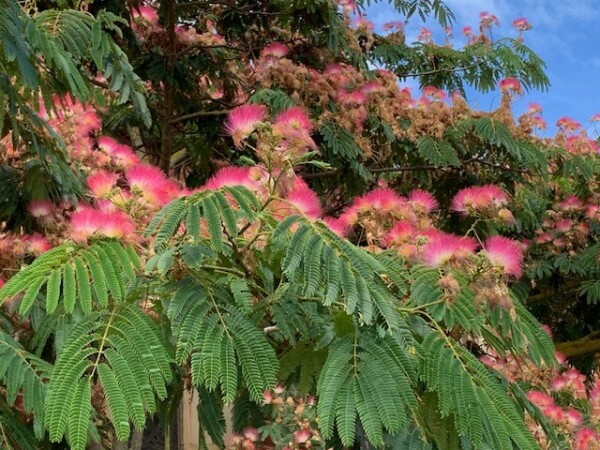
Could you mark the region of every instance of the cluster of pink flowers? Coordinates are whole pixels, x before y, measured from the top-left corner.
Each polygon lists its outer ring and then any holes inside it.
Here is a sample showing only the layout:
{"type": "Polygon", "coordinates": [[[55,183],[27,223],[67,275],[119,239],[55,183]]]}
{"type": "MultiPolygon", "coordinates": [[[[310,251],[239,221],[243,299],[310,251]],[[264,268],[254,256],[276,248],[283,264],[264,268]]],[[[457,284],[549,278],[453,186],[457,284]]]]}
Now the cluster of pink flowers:
{"type": "Polygon", "coordinates": [[[307,151],[316,149],[316,145],[311,136],[313,128],[310,118],[304,110],[298,107],[292,107],[283,111],[276,116],[274,121],[268,120],[268,112],[266,106],[257,104],[248,104],[234,108],[230,113],[225,124],[225,130],[233,139],[235,146],[240,148],[247,139],[254,134],[257,142],[254,148],[258,157],[270,166],[279,168],[292,166],[299,162],[307,151]],[[260,124],[264,125],[262,129],[258,130],[260,124]]]}
{"type": "Polygon", "coordinates": [[[287,391],[284,387],[278,386],[271,391],[264,391],[264,397],[263,406],[271,411],[273,423],[269,423],[260,429],[249,427],[245,428],[241,435],[236,434],[232,437],[229,449],[251,450],[263,448],[274,448],[274,439],[278,440],[275,445],[283,450],[297,450],[315,448],[323,448],[323,441],[321,437],[316,419],[316,402],[314,397],[310,396],[304,398],[287,391]],[[279,439],[269,434],[274,433],[279,439]],[[276,433],[273,428],[277,428],[276,433]]]}
{"type": "Polygon", "coordinates": [[[514,218],[512,212],[507,208],[508,204],[508,196],[505,191],[496,185],[489,184],[482,186],[474,186],[463,189],[456,194],[452,200],[450,209],[464,216],[469,216],[484,219],[498,221],[510,225],[514,223],[514,218]]]}
{"type": "MultiPolygon", "coordinates": [[[[515,356],[500,357],[489,347],[486,354],[480,358],[483,363],[500,372],[511,382],[527,383],[530,387],[527,397],[553,425],[558,432],[566,437],[570,450],[600,450],[600,434],[595,430],[600,423],[600,378],[598,373],[593,374],[589,383],[586,383],[586,377],[575,368],[568,365],[564,356],[556,352],[559,367],[539,366],[515,356]]],[[[540,425],[531,418],[527,418],[527,425],[544,450],[550,448],[546,434],[540,425]]]]}
{"type": "Polygon", "coordinates": [[[568,195],[554,205],[547,211],[540,227],[535,232],[534,242],[540,245],[547,254],[557,254],[565,252],[570,254],[583,249],[588,245],[591,222],[596,222],[600,220],[600,199],[595,196],[583,201],[574,195],[568,195]]]}
{"type": "MultiPolygon", "coordinates": [[[[164,35],[165,30],[159,21],[158,12],[159,5],[152,2],[145,2],[147,3],[131,8],[131,27],[141,42],[149,42],[153,44],[159,41],[161,35],[164,35]]],[[[200,43],[206,45],[225,45],[226,43],[223,37],[218,34],[211,19],[204,22],[206,30],[200,33],[195,27],[179,25],[175,27],[175,34],[178,44],[184,46],[188,46],[200,43]]]]}

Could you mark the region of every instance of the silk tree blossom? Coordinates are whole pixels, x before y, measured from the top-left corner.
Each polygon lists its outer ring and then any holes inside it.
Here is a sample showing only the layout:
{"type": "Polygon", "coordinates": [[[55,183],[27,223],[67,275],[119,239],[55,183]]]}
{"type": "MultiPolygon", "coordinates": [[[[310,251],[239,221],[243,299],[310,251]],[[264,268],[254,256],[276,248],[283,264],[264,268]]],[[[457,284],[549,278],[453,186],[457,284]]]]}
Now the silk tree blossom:
{"type": "Polygon", "coordinates": [[[522,87],[520,81],[515,78],[508,77],[503,79],[499,82],[499,88],[504,92],[513,92],[519,94],[523,93],[522,87]]]}
{"type": "Polygon", "coordinates": [[[345,222],[342,218],[326,217],[321,219],[326,223],[330,230],[337,234],[337,235],[341,237],[345,237],[348,231],[348,227],[345,222]]]}
{"type": "Polygon", "coordinates": [[[500,187],[490,184],[482,186],[474,186],[463,189],[456,194],[451,203],[450,209],[461,214],[466,216],[481,212],[502,208],[506,206],[508,202],[508,196],[500,187]]]}
{"type": "Polygon", "coordinates": [[[115,186],[118,179],[119,179],[119,175],[115,173],[102,170],[100,170],[87,177],[86,183],[89,190],[94,196],[99,197],[104,197],[111,193],[115,186]]]}
{"type": "Polygon", "coordinates": [[[414,241],[418,233],[417,228],[409,221],[404,220],[396,223],[383,238],[382,243],[385,247],[398,246],[406,243],[412,241],[414,241]]]}
{"type": "Polygon", "coordinates": [[[417,213],[424,214],[428,214],[432,212],[438,208],[438,204],[437,200],[433,196],[433,195],[426,191],[417,189],[410,192],[408,196],[409,203],[417,213]]]}
{"type": "Polygon", "coordinates": [[[311,219],[316,219],[321,216],[322,212],[319,198],[315,192],[309,188],[301,186],[289,192],[286,197],[286,202],[283,202],[283,208],[279,207],[276,211],[277,214],[282,214],[282,209],[289,210],[292,214],[296,214],[299,212],[311,219]],[[288,204],[287,209],[284,205],[288,204]]]}
{"type": "Polygon", "coordinates": [[[230,112],[227,120],[225,123],[225,131],[233,138],[234,144],[237,148],[240,148],[243,140],[249,137],[255,130],[257,125],[265,120],[267,116],[267,108],[265,105],[253,104],[247,104],[235,108],[230,112]]]}
{"type": "Polygon", "coordinates": [[[228,166],[218,170],[203,186],[203,189],[215,190],[227,186],[235,186],[240,185],[252,191],[256,191],[258,189],[258,185],[253,168],[246,166],[228,166]]]}
{"type": "Polygon", "coordinates": [[[265,47],[261,51],[261,57],[270,57],[279,59],[285,57],[289,52],[288,46],[279,42],[275,42],[265,47]]]}
{"type": "Polygon", "coordinates": [[[428,239],[427,243],[423,246],[422,253],[424,263],[431,266],[438,267],[460,264],[473,254],[477,246],[476,241],[470,238],[458,236],[441,232],[436,232],[432,237],[428,239]]]}
{"type": "Polygon", "coordinates": [[[581,129],[581,124],[569,117],[562,117],[557,120],[556,125],[559,129],[565,133],[571,133],[580,129],[581,129]]]}
{"type": "Polygon", "coordinates": [[[25,240],[27,252],[32,254],[38,256],[47,251],[52,247],[51,243],[44,237],[38,233],[34,233],[33,235],[26,236],[25,240]]]}
{"type": "Polygon", "coordinates": [[[163,206],[176,196],[178,188],[173,181],[169,180],[159,168],[150,165],[142,164],[133,167],[127,170],[125,175],[133,194],[138,194],[151,205],[158,206],[163,206]]]}
{"type": "Polygon", "coordinates": [[[442,100],[448,97],[447,93],[440,89],[434,86],[425,86],[422,91],[423,95],[434,100],[442,100]]]}
{"type": "Polygon", "coordinates": [[[301,107],[293,107],[287,109],[279,114],[276,118],[273,127],[273,134],[286,140],[280,148],[283,153],[287,152],[292,159],[301,156],[306,150],[306,148],[316,149],[317,147],[310,135],[313,129],[311,121],[307,113],[301,107]]]}
{"type": "Polygon", "coordinates": [[[532,29],[532,25],[530,24],[526,18],[522,17],[515,19],[512,24],[514,28],[516,28],[519,32],[526,31],[532,29]]]}
{"type": "Polygon", "coordinates": [[[140,159],[129,146],[119,143],[111,137],[105,136],[100,136],[97,141],[98,147],[101,150],[111,157],[111,161],[120,168],[128,168],[140,163],[140,159]]]}
{"type": "Polygon", "coordinates": [[[53,203],[47,200],[37,200],[30,202],[27,208],[30,215],[35,218],[43,218],[51,215],[55,207],[53,203]]]}
{"type": "Polygon", "coordinates": [[[518,278],[522,275],[523,249],[522,245],[518,242],[502,236],[491,236],[485,241],[484,250],[486,256],[494,268],[498,268],[504,274],[518,278]]]}
{"type": "Polygon", "coordinates": [[[121,239],[125,238],[133,234],[136,228],[135,224],[131,218],[126,214],[120,211],[102,211],[87,207],[85,207],[73,213],[70,224],[71,226],[71,237],[75,242],[84,243],[91,237],[95,235],[121,239]]]}
{"type": "Polygon", "coordinates": [[[355,199],[353,206],[360,212],[365,212],[371,210],[379,210],[385,212],[391,212],[407,204],[407,199],[398,195],[396,192],[388,188],[378,188],[362,196],[355,199]]]}

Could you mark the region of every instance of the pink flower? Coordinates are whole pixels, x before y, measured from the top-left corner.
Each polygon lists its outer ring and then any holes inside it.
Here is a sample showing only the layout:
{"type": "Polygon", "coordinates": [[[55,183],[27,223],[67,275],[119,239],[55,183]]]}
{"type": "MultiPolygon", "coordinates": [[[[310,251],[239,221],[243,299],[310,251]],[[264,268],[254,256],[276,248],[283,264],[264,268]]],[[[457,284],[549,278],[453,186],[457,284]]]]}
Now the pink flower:
{"type": "Polygon", "coordinates": [[[531,29],[532,25],[528,22],[526,18],[522,17],[514,20],[512,24],[517,30],[522,31],[526,31],[531,29]]]}
{"type": "Polygon", "coordinates": [[[542,108],[540,104],[538,103],[529,103],[528,108],[528,112],[534,114],[538,114],[542,112],[542,108]]]}
{"type": "Polygon", "coordinates": [[[239,148],[243,140],[250,136],[254,131],[258,123],[264,121],[267,116],[267,108],[265,105],[251,104],[247,104],[235,108],[231,111],[225,124],[225,130],[233,139],[235,146],[239,148]]]}
{"type": "Polygon", "coordinates": [[[447,265],[456,262],[461,262],[471,255],[477,247],[477,243],[472,239],[439,232],[440,233],[433,237],[423,246],[423,260],[428,265],[439,267],[447,265]]]}
{"type": "Polygon", "coordinates": [[[494,185],[489,184],[482,186],[474,186],[463,189],[456,194],[452,201],[450,209],[456,212],[462,213],[464,215],[468,215],[478,211],[496,207],[500,208],[506,206],[508,198],[505,192],[500,188],[494,185]]]}
{"type": "Polygon", "coordinates": [[[155,205],[165,205],[172,197],[172,185],[161,170],[157,167],[145,164],[141,164],[133,167],[127,170],[126,175],[127,180],[132,191],[137,191],[149,203],[155,205]]]}
{"type": "Polygon", "coordinates": [[[507,92],[512,91],[516,93],[522,93],[522,88],[520,82],[515,78],[509,78],[511,77],[503,79],[499,83],[499,87],[503,92],[507,92]]]}
{"type": "Polygon", "coordinates": [[[575,450],[590,450],[598,447],[592,447],[592,443],[598,445],[600,437],[595,431],[589,428],[581,428],[577,433],[575,439],[575,450]]]}
{"type": "Polygon", "coordinates": [[[282,58],[286,56],[289,52],[289,48],[285,44],[277,42],[275,42],[263,48],[261,52],[261,57],[265,57],[282,58]]]}
{"type": "Polygon", "coordinates": [[[204,189],[216,190],[225,186],[236,186],[238,185],[243,186],[251,190],[256,190],[258,185],[256,181],[251,178],[251,167],[247,166],[242,167],[234,166],[229,166],[221,169],[206,182],[204,189]]]}
{"type": "Polygon", "coordinates": [[[421,213],[428,214],[438,208],[438,202],[429,192],[422,190],[417,189],[410,192],[408,196],[409,203],[416,211],[421,213]]]}
{"type": "Polygon", "coordinates": [[[104,221],[99,230],[100,234],[110,238],[116,238],[121,239],[126,237],[135,232],[135,225],[130,217],[126,214],[120,211],[106,211],[103,215],[104,221]]]}
{"type": "Polygon", "coordinates": [[[545,407],[553,404],[554,402],[552,397],[539,391],[533,390],[527,393],[527,399],[534,404],[539,407],[545,407]]]}
{"type": "Polygon", "coordinates": [[[243,430],[244,437],[249,440],[253,442],[255,442],[259,440],[259,432],[256,428],[252,427],[248,427],[243,430]]]}
{"type": "Polygon", "coordinates": [[[275,120],[275,126],[281,127],[282,129],[289,128],[296,130],[301,130],[309,133],[312,132],[312,124],[309,117],[303,109],[299,107],[291,107],[280,113],[275,120]]]}
{"type": "Polygon", "coordinates": [[[596,113],[590,118],[590,122],[600,122],[600,113],[596,113]]]}
{"type": "Polygon", "coordinates": [[[32,217],[36,218],[40,218],[48,216],[53,212],[54,206],[50,201],[46,200],[36,200],[29,203],[28,208],[27,208],[32,217]]]}
{"type": "Polygon", "coordinates": [[[559,204],[559,208],[565,211],[574,211],[579,210],[584,207],[583,206],[582,202],[580,201],[578,197],[574,195],[569,195],[571,196],[568,196],[559,204]]]}
{"type": "Polygon", "coordinates": [[[582,414],[578,411],[572,408],[568,408],[566,413],[566,417],[567,419],[572,425],[577,426],[581,425],[583,418],[582,414]]]}
{"type": "Polygon", "coordinates": [[[346,235],[348,227],[342,218],[325,217],[325,218],[321,219],[327,224],[331,231],[342,237],[346,235]]]}
{"type": "Polygon", "coordinates": [[[425,27],[422,27],[419,34],[417,38],[418,41],[423,43],[427,43],[431,42],[432,38],[432,34],[430,30],[425,27]]]}
{"type": "Polygon", "coordinates": [[[45,252],[51,248],[50,242],[39,234],[36,233],[25,238],[27,251],[33,255],[38,256],[45,252]]]}
{"type": "Polygon", "coordinates": [[[88,188],[92,194],[97,197],[103,197],[110,193],[112,189],[116,186],[116,183],[119,177],[118,174],[100,170],[94,173],[88,177],[86,181],[88,188]]]}
{"type": "Polygon", "coordinates": [[[342,104],[349,105],[361,105],[367,102],[367,95],[361,90],[356,90],[354,91],[341,91],[338,95],[338,99],[342,104]]]}
{"type": "Polygon", "coordinates": [[[138,8],[134,8],[132,11],[132,17],[137,20],[140,20],[150,25],[154,25],[158,24],[158,20],[159,20],[157,12],[155,9],[149,6],[141,6],[138,8]]]}
{"type": "Polygon", "coordinates": [[[85,242],[87,239],[95,234],[102,235],[113,238],[124,238],[131,234],[135,231],[135,225],[129,216],[120,211],[102,211],[86,207],[75,212],[71,218],[71,238],[78,242],[85,242]]]}
{"type": "Polygon", "coordinates": [[[472,35],[473,33],[472,27],[468,26],[466,26],[462,28],[462,33],[467,37],[472,35]]]}
{"type": "Polygon", "coordinates": [[[354,206],[360,211],[377,210],[381,210],[385,212],[391,212],[406,204],[407,202],[405,198],[400,196],[394,191],[388,188],[378,188],[354,200],[354,206]]]}
{"type": "Polygon", "coordinates": [[[577,130],[581,128],[581,124],[569,117],[562,117],[557,120],[556,125],[558,128],[565,132],[572,132],[577,130]]]}
{"type": "Polygon", "coordinates": [[[301,187],[293,190],[288,193],[286,200],[292,204],[295,209],[312,219],[317,219],[322,213],[319,199],[316,193],[307,187],[301,187]]]}
{"type": "Polygon", "coordinates": [[[312,436],[311,430],[303,429],[302,430],[294,432],[294,439],[296,444],[302,444],[308,442],[312,436]]]}
{"type": "Polygon", "coordinates": [[[519,278],[522,274],[522,269],[523,249],[519,242],[510,239],[502,236],[492,236],[487,239],[484,246],[484,250],[486,255],[494,267],[500,268],[504,274],[513,276],[519,278]]]}
{"type": "Polygon", "coordinates": [[[416,227],[411,223],[407,221],[398,221],[394,226],[383,238],[382,243],[387,247],[394,245],[400,245],[408,242],[414,239],[417,233],[416,227]]]}
{"type": "Polygon", "coordinates": [[[366,95],[370,95],[368,94],[383,92],[385,89],[381,84],[376,81],[369,81],[362,85],[360,89],[361,92],[366,95]]]}
{"type": "Polygon", "coordinates": [[[425,86],[422,91],[424,96],[430,97],[436,100],[441,100],[447,97],[447,94],[442,90],[434,86],[425,86]]]}

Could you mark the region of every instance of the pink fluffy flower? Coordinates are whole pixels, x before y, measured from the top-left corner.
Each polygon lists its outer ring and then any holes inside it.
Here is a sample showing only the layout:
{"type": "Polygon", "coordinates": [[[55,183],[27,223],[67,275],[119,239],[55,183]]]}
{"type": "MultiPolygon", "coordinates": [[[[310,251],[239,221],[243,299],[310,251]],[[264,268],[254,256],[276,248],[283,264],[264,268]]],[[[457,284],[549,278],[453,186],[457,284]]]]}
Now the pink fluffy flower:
{"type": "Polygon", "coordinates": [[[446,98],[447,98],[447,94],[442,90],[434,86],[425,86],[422,91],[423,95],[424,95],[433,99],[438,100],[442,100],[446,98]]]}
{"type": "Polygon", "coordinates": [[[282,112],[278,114],[275,120],[275,126],[285,127],[308,132],[312,132],[312,124],[308,115],[302,108],[298,107],[291,107],[282,112]]]}
{"type": "Polygon", "coordinates": [[[394,245],[401,245],[406,243],[414,239],[417,233],[416,227],[411,223],[407,221],[398,221],[394,226],[383,238],[383,244],[387,247],[394,245]]]}
{"type": "Polygon", "coordinates": [[[157,10],[149,6],[141,6],[138,8],[134,8],[132,11],[132,17],[137,21],[141,21],[147,24],[152,25],[157,25],[159,20],[157,10]]]}
{"type": "Polygon", "coordinates": [[[478,211],[484,210],[490,208],[507,206],[508,198],[505,192],[500,188],[494,185],[489,184],[482,186],[474,186],[463,189],[456,194],[452,201],[450,209],[464,215],[468,215],[478,211]]]}
{"type": "Polygon", "coordinates": [[[486,241],[484,246],[485,254],[494,267],[500,268],[504,274],[513,276],[519,278],[522,274],[523,249],[519,242],[510,239],[502,236],[491,236],[486,241]]]}
{"type": "Polygon", "coordinates": [[[286,200],[292,204],[296,209],[311,219],[317,219],[322,213],[319,199],[316,193],[307,187],[302,187],[293,190],[288,193],[286,200]]]}
{"type": "Polygon", "coordinates": [[[406,204],[406,198],[400,196],[394,191],[388,188],[378,188],[356,199],[354,205],[359,211],[378,210],[389,212],[393,211],[406,204]]]}
{"type": "Polygon", "coordinates": [[[499,82],[499,87],[503,92],[507,92],[511,91],[517,93],[522,93],[522,88],[520,82],[515,78],[511,78],[509,77],[504,79],[499,82]]]}
{"type": "Polygon", "coordinates": [[[259,440],[259,430],[253,427],[248,427],[243,430],[244,437],[249,440],[253,442],[255,442],[259,440]]]}
{"type": "Polygon", "coordinates": [[[294,432],[294,440],[296,444],[303,444],[307,442],[311,439],[312,435],[311,431],[306,429],[304,429],[294,432]]]}
{"type": "Polygon", "coordinates": [[[45,252],[51,248],[50,242],[39,234],[37,233],[26,237],[26,247],[28,252],[36,256],[38,256],[45,252]]]}
{"type": "Polygon", "coordinates": [[[164,205],[173,197],[169,194],[171,190],[171,183],[160,169],[152,165],[141,164],[130,168],[126,173],[127,180],[131,189],[137,191],[145,200],[154,205],[164,205]]]}
{"type": "Polygon", "coordinates": [[[558,128],[565,132],[572,132],[577,130],[581,128],[581,124],[569,117],[562,117],[557,120],[556,125],[558,128]]]}
{"type": "Polygon", "coordinates": [[[581,428],[577,433],[575,439],[575,450],[589,450],[597,447],[592,446],[594,445],[598,446],[600,443],[600,435],[593,430],[589,428],[581,428]]]}
{"type": "Polygon", "coordinates": [[[49,216],[53,212],[54,206],[50,201],[46,200],[36,200],[29,203],[28,208],[27,208],[32,217],[37,218],[41,218],[49,216]]]}
{"type": "Polygon", "coordinates": [[[103,136],[98,137],[98,148],[110,156],[113,163],[120,167],[127,168],[140,163],[140,160],[130,147],[126,145],[120,144],[111,137],[103,136]]]}
{"type": "Polygon", "coordinates": [[[203,189],[215,190],[225,186],[235,186],[240,185],[252,190],[256,190],[258,186],[256,182],[251,176],[251,167],[228,166],[221,169],[206,182],[203,189]]]}
{"type": "Polygon", "coordinates": [[[261,52],[261,57],[265,57],[282,58],[286,56],[289,52],[289,48],[285,44],[277,42],[275,42],[263,48],[261,52]]]}
{"type": "Polygon", "coordinates": [[[340,218],[326,217],[323,220],[333,232],[342,237],[346,235],[348,227],[345,222],[340,218]]]}
{"type": "Polygon", "coordinates": [[[438,208],[438,202],[428,191],[417,189],[410,192],[408,196],[409,203],[416,211],[421,213],[428,214],[438,208]]]}
{"type": "Polygon", "coordinates": [[[90,237],[94,235],[101,235],[114,238],[122,238],[126,237],[135,231],[135,225],[129,216],[120,211],[101,211],[87,207],[79,210],[74,213],[71,218],[71,238],[78,242],[84,242],[90,237]]]}
{"type": "Polygon", "coordinates": [[[463,261],[472,254],[477,247],[477,243],[472,239],[444,233],[438,232],[434,237],[430,238],[423,248],[423,260],[428,265],[439,267],[447,265],[454,262],[459,262],[463,261]]]}
{"type": "Polygon", "coordinates": [[[231,111],[225,124],[225,130],[233,139],[235,146],[239,148],[243,140],[250,136],[254,131],[258,123],[264,121],[267,116],[267,109],[265,105],[251,104],[236,107],[231,111]]]}
{"type": "Polygon", "coordinates": [[[118,174],[100,170],[94,173],[88,177],[86,181],[88,188],[93,195],[97,197],[103,197],[110,193],[112,189],[116,186],[116,183],[119,177],[118,174]]]}
{"type": "Polygon", "coordinates": [[[519,31],[526,31],[532,29],[532,25],[528,22],[526,18],[522,17],[515,19],[512,24],[514,28],[515,28],[519,31]]]}

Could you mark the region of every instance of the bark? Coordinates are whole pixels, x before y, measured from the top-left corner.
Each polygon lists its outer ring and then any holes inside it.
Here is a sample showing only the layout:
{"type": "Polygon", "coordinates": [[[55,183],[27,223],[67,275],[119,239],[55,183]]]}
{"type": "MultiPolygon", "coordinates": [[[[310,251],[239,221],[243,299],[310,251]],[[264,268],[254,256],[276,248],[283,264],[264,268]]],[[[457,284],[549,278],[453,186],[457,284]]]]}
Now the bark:
{"type": "Polygon", "coordinates": [[[143,440],[143,431],[141,430],[134,429],[130,440],[129,450],[142,450],[143,440]]]}
{"type": "Polygon", "coordinates": [[[593,355],[600,352],[600,338],[596,338],[597,333],[592,333],[592,334],[580,339],[572,341],[560,343],[556,345],[556,350],[564,355],[567,359],[575,359],[593,355]]]}

